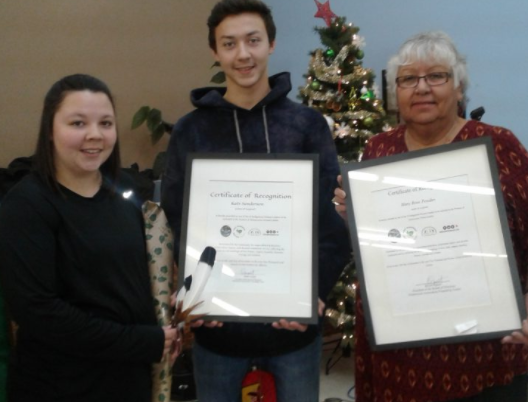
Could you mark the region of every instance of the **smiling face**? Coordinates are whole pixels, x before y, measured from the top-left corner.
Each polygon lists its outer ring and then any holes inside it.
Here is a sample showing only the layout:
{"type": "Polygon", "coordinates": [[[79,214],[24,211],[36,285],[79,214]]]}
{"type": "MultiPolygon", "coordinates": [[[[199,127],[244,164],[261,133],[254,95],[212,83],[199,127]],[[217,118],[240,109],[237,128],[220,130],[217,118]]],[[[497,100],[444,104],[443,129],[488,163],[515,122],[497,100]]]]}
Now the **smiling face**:
{"type": "Polygon", "coordinates": [[[53,119],[53,132],[52,136],[54,161],[58,182],[89,177],[99,176],[99,167],[109,158],[117,139],[117,135],[114,109],[108,97],[103,93],[84,90],[68,93],[64,98],[53,119]]]}
{"type": "MultiPolygon", "coordinates": [[[[443,124],[448,125],[457,118],[457,103],[463,99],[461,88],[455,88],[453,80],[451,78],[444,84],[433,86],[428,85],[422,77],[415,88],[396,88],[396,93],[398,106],[401,117],[407,125],[420,124],[418,125],[437,124],[443,124]]],[[[448,66],[441,64],[429,64],[422,62],[416,62],[411,64],[402,66],[398,69],[397,77],[412,75],[415,76],[422,76],[433,73],[440,72],[452,72],[448,66]]]]}
{"type": "Polygon", "coordinates": [[[257,13],[244,13],[227,17],[215,28],[216,48],[213,52],[215,60],[219,62],[226,75],[227,95],[250,91],[262,97],[269,91],[268,72],[268,59],[274,48],[274,43],[270,44],[263,19],[257,13]]]}

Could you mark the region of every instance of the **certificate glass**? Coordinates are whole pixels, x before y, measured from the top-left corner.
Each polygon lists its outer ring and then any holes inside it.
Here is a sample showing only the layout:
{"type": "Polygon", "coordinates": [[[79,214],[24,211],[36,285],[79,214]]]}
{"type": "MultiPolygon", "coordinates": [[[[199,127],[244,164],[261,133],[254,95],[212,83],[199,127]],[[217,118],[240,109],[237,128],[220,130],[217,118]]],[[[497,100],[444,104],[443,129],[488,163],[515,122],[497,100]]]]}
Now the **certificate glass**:
{"type": "Polygon", "coordinates": [[[215,154],[190,154],[187,161],[180,255],[179,283],[192,274],[205,247],[213,247],[216,251],[216,260],[201,298],[203,302],[193,313],[206,315],[205,320],[260,322],[272,322],[282,318],[303,323],[317,323],[317,222],[318,156],[309,154],[215,154]]]}
{"type": "Polygon", "coordinates": [[[491,139],[487,137],[342,166],[344,188],[348,195],[347,204],[348,217],[369,336],[372,347],[378,350],[456,342],[467,340],[498,338],[520,328],[522,319],[526,316],[522,294],[491,139]]]}

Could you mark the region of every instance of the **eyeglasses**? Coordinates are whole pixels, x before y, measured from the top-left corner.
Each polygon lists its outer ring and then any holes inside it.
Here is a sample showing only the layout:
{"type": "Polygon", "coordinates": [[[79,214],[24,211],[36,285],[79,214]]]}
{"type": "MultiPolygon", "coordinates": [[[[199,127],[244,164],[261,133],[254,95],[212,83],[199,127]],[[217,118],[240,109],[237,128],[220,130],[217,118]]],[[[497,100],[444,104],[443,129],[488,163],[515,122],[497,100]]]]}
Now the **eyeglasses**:
{"type": "Polygon", "coordinates": [[[413,88],[417,86],[422,77],[429,86],[436,86],[444,84],[448,81],[452,74],[447,72],[435,72],[423,76],[409,75],[401,76],[396,78],[396,84],[401,88],[413,88]]]}

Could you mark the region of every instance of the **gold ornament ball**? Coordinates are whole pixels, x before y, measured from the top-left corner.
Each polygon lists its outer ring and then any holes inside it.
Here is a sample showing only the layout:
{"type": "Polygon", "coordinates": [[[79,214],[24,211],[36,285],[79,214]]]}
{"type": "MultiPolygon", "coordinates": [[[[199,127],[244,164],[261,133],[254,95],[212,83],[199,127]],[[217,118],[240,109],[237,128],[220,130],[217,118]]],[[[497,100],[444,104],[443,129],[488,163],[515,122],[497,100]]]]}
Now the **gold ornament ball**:
{"type": "Polygon", "coordinates": [[[371,127],[373,125],[374,121],[372,117],[367,117],[363,120],[363,124],[367,127],[371,127]]]}
{"type": "Polygon", "coordinates": [[[349,296],[353,298],[357,297],[356,296],[356,290],[354,286],[350,284],[345,287],[345,293],[349,296]]]}

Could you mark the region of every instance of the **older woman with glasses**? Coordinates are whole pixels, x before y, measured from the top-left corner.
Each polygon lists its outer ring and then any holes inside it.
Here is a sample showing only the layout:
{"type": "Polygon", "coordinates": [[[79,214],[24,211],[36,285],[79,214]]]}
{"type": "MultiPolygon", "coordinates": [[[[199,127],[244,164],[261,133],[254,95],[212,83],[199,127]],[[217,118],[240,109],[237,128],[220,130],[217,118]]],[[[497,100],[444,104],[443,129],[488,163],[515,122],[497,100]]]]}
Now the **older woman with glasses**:
{"type": "MultiPolygon", "coordinates": [[[[403,44],[397,55],[389,60],[387,74],[391,95],[396,97],[402,124],[391,131],[379,134],[370,139],[364,151],[363,160],[388,156],[489,135],[493,141],[515,254],[523,288],[526,288],[526,269],[528,265],[528,155],[526,150],[509,130],[475,121],[467,121],[458,115],[459,103],[464,102],[468,81],[465,59],[458,52],[450,38],[442,32],[427,32],[412,37],[403,44]]],[[[528,342],[528,322],[524,320],[522,330],[502,339],[376,352],[371,350],[367,339],[361,297],[358,292],[356,326],[356,401],[433,402],[446,401],[527,402],[528,342]]],[[[335,192],[336,209],[344,218],[346,214],[345,192],[339,188],[335,192]]]]}

